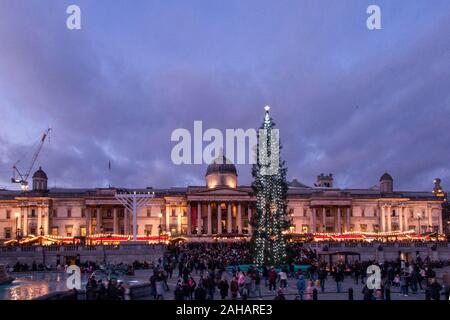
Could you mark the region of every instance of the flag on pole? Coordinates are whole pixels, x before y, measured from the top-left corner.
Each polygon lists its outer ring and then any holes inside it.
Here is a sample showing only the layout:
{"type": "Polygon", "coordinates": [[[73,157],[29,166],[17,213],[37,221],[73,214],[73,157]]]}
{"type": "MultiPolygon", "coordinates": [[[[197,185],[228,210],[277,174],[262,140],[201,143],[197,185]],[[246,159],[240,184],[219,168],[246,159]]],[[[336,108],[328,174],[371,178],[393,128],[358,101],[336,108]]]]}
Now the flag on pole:
{"type": "Polygon", "coordinates": [[[110,171],[111,169],[111,161],[109,159],[109,162],[108,167],[110,171]]]}

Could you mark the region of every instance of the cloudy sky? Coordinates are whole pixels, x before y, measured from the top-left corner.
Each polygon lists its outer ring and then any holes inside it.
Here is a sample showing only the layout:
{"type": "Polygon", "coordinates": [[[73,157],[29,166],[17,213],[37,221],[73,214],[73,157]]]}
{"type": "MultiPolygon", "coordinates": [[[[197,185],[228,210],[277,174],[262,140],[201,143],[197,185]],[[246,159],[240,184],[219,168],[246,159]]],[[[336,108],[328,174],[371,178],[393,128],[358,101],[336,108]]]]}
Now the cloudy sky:
{"type": "MultiPolygon", "coordinates": [[[[165,187],[203,184],[206,165],[173,165],[170,158],[172,131],[178,128],[193,130],[193,120],[202,120],[204,128],[257,128],[263,120],[264,106],[269,104],[280,132],[283,145],[282,156],[287,162],[289,179],[296,178],[311,185],[319,173],[334,173],[337,187],[371,187],[386,170],[394,177],[397,190],[431,190],[433,177],[442,177],[445,188],[450,189],[450,0],[410,0],[385,1],[379,0],[296,0],[290,1],[238,0],[215,1],[207,0],[0,0],[0,187],[17,188],[9,183],[13,164],[20,159],[19,167],[24,170],[30,160],[42,132],[48,127],[54,129],[37,162],[48,173],[51,187],[101,187],[109,185],[125,187],[165,187]],[[74,31],[66,28],[66,7],[78,3],[82,12],[82,29],[74,31]],[[382,30],[369,31],[366,26],[368,4],[381,6],[382,30]]],[[[239,184],[251,183],[249,166],[239,165],[239,184]]]]}

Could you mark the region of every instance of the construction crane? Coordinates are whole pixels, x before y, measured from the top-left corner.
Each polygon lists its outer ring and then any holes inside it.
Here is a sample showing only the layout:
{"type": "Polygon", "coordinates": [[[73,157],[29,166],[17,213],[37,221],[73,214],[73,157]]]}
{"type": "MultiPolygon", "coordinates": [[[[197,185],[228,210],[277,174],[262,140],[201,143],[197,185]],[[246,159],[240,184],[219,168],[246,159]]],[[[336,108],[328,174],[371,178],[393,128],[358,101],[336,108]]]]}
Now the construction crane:
{"type": "Polygon", "coordinates": [[[15,163],[13,167],[13,177],[11,180],[12,183],[20,183],[22,191],[28,191],[28,179],[32,171],[38,157],[41,151],[45,141],[49,134],[52,128],[48,128],[43,134],[39,143],[38,147],[33,156],[30,164],[27,171],[23,174],[20,171],[17,167],[17,166],[20,161],[20,160],[15,163]]]}

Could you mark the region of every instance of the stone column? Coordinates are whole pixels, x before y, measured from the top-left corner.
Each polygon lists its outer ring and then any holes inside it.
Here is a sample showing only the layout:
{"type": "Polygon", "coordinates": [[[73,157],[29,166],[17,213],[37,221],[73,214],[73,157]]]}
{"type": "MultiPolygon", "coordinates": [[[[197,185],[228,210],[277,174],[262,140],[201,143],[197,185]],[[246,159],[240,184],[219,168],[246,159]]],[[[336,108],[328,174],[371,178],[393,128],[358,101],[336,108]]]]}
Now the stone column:
{"type": "Polygon", "coordinates": [[[165,227],[166,225],[165,230],[166,232],[170,232],[170,220],[171,208],[166,202],[166,208],[165,223],[165,227]]]}
{"type": "Polygon", "coordinates": [[[314,208],[308,207],[308,213],[310,217],[310,221],[309,232],[313,232],[315,231],[314,224],[314,218],[313,216],[315,212],[314,213],[314,208]]]}
{"type": "Polygon", "coordinates": [[[130,233],[129,226],[130,228],[129,221],[129,210],[125,208],[124,211],[124,231],[125,235],[129,235],[130,233]]]}
{"type": "Polygon", "coordinates": [[[392,210],[390,205],[387,209],[388,209],[386,213],[387,213],[387,220],[388,224],[387,231],[390,232],[392,231],[392,219],[391,221],[392,215],[392,210]]]}
{"type": "Polygon", "coordinates": [[[207,209],[207,215],[208,213],[207,220],[207,233],[208,235],[212,235],[212,219],[211,204],[212,203],[208,202],[207,209]]]}
{"type": "Polygon", "coordinates": [[[381,206],[380,223],[380,230],[381,232],[385,232],[385,209],[384,205],[381,206]]]}
{"type": "Polygon", "coordinates": [[[89,236],[91,231],[91,208],[86,208],[86,223],[85,221],[86,227],[86,236],[89,236]]]}
{"type": "Polygon", "coordinates": [[[237,218],[238,222],[237,220],[238,232],[240,234],[242,234],[242,220],[241,207],[241,203],[238,203],[238,207],[237,218]]]}
{"type": "Polygon", "coordinates": [[[227,233],[231,233],[232,231],[232,203],[228,202],[230,203],[227,203],[228,207],[227,226],[227,233]]]}
{"type": "Polygon", "coordinates": [[[217,232],[218,234],[222,234],[222,225],[221,208],[221,203],[217,203],[217,232]]]}
{"type": "Polygon", "coordinates": [[[201,209],[201,204],[199,201],[197,204],[197,233],[198,235],[202,234],[201,225],[202,225],[201,220],[202,220],[201,209]]]}
{"type": "Polygon", "coordinates": [[[188,228],[187,235],[192,235],[192,217],[191,208],[191,204],[192,203],[188,202],[188,228]]]}
{"type": "Polygon", "coordinates": [[[182,227],[182,216],[181,207],[178,207],[177,220],[177,234],[180,235],[181,235],[182,227]]]}
{"type": "Polygon", "coordinates": [[[338,233],[342,233],[341,222],[341,217],[342,209],[343,208],[339,207],[337,209],[337,231],[338,233]]]}
{"type": "Polygon", "coordinates": [[[17,229],[23,230],[22,227],[22,211],[23,211],[21,207],[20,210],[18,213],[17,221],[16,232],[16,236],[17,234],[17,229]]]}
{"type": "Polygon", "coordinates": [[[38,236],[41,236],[41,229],[43,233],[42,217],[42,213],[43,209],[40,205],[37,209],[37,215],[38,213],[37,220],[37,231],[36,231],[38,236]],[[42,226],[42,230],[41,228],[42,226]]]}
{"type": "Polygon", "coordinates": [[[117,215],[117,208],[113,208],[113,232],[114,234],[118,234],[118,230],[117,215]]]}
{"type": "Polygon", "coordinates": [[[432,220],[432,212],[431,208],[427,206],[426,210],[427,214],[428,222],[427,231],[432,231],[432,225],[433,227],[432,220]]]}
{"type": "Polygon", "coordinates": [[[252,217],[250,203],[248,205],[248,235],[251,235],[252,233],[252,228],[251,221],[252,217]]]}
{"type": "Polygon", "coordinates": [[[407,207],[405,207],[404,214],[404,227],[405,231],[408,231],[409,229],[409,211],[407,207]]]}
{"type": "Polygon", "coordinates": [[[101,217],[101,210],[100,208],[96,208],[96,232],[98,235],[101,231],[101,222],[102,224],[101,217]]]}
{"type": "Polygon", "coordinates": [[[44,209],[44,215],[45,219],[44,228],[44,234],[47,235],[50,233],[50,213],[49,208],[47,205],[44,209]]]}
{"type": "Polygon", "coordinates": [[[398,213],[399,227],[399,231],[403,231],[403,208],[404,210],[403,206],[399,206],[398,209],[398,213]]]}
{"type": "Polygon", "coordinates": [[[346,209],[346,229],[349,233],[351,230],[351,217],[350,212],[351,208],[349,207],[347,208],[346,209]]]}
{"type": "Polygon", "coordinates": [[[23,236],[27,236],[28,234],[28,208],[24,208],[24,217],[22,233],[23,236]]]}
{"type": "Polygon", "coordinates": [[[317,222],[318,208],[312,208],[313,218],[313,231],[311,232],[317,232],[317,222]]]}
{"type": "Polygon", "coordinates": [[[326,209],[324,206],[322,209],[322,232],[326,232],[326,209]]]}

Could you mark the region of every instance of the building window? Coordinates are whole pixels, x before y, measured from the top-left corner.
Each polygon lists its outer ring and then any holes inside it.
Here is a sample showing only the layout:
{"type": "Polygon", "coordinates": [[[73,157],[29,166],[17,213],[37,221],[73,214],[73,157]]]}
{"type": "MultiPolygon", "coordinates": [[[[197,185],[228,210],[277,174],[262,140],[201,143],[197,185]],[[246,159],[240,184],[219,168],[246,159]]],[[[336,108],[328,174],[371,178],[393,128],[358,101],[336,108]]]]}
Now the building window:
{"type": "Polygon", "coordinates": [[[365,217],[365,208],[362,208],[361,211],[361,216],[364,217],[365,217]]]}
{"type": "Polygon", "coordinates": [[[8,228],[4,228],[4,239],[10,239],[12,234],[12,232],[11,228],[7,227],[8,228]]]}
{"type": "Polygon", "coordinates": [[[70,218],[71,218],[72,214],[71,213],[71,209],[67,209],[67,217],[70,218]]]}
{"type": "Polygon", "coordinates": [[[6,210],[6,219],[11,219],[11,211],[10,210],[6,210]]]}
{"type": "Polygon", "coordinates": [[[367,224],[361,224],[360,226],[361,232],[366,232],[367,230],[367,224]]]}
{"type": "Polygon", "coordinates": [[[86,217],[86,213],[84,208],[82,209],[81,210],[81,217],[84,218],[86,217]]]}
{"type": "Polygon", "coordinates": [[[172,209],[171,214],[172,216],[176,216],[176,210],[174,209],[172,209]]]}
{"type": "Polygon", "coordinates": [[[110,218],[112,217],[112,213],[111,210],[107,210],[107,217],[110,218]]]}
{"type": "Polygon", "coordinates": [[[52,227],[51,230],[51,235],[53,236],[57,236],[59,235],[58,231],[58,227],[52,227]]]}
{"type": "Polygon", "coordinates": [[[152,232],[152,227],[154,226],[150,224],[151,225],[145,225],[145,232],[146,236],[151,236],[152,232]]]}
{"type": "Polygon", "coordinates": [[[151,209],[147,209],[147,217],[151,217],[151,209]]]}
{"type": "Polygon", "coordinates": [[[66,236],[68,237],[72,237],[73,231],[73,226],[71,225],[67,225],[65,226],[66,236]]]}
{"type": "Polygon", "coordinates": [[[57,213],[57,208],[54,208],[52,211],[52,216],[53,218],[57,218],[58,211],[57,213]]]}
{"type": "Polygon", "coordinates": [[[35,209],[32,209],[31,212],[31,217],[35,217],[35,209]]]}
{"type": "Polygon", "coordinates": [[[395,217],[396,215],[396,210],[393,210],[392,213],[392,217],[395,217]]]}
{"type": "Polygon", "coordinates": [[[379,225],[377,224],[373,224],[372,227],[373,227],[373,231],[375,232],[379,232],[379,225]]]}

